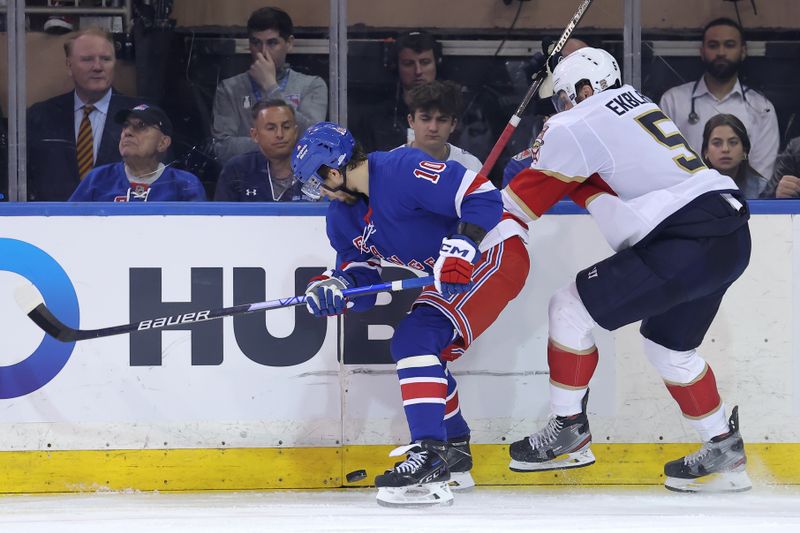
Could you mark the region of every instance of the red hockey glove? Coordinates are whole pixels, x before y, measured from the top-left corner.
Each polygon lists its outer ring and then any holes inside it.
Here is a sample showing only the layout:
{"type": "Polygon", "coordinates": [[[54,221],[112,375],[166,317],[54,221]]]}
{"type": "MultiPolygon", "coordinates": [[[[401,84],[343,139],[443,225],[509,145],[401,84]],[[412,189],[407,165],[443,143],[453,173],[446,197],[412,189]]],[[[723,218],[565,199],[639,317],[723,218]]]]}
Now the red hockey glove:
{"type": "Polygon", "coordinates": [[[474,265],[481,259],[481,254],[476,243],[464,235],[457,234],[443,239],[439,256],[434,266],[435,287],[442,295],[449,297],[469,290],[473,287],[472,276],[474,265]]]}

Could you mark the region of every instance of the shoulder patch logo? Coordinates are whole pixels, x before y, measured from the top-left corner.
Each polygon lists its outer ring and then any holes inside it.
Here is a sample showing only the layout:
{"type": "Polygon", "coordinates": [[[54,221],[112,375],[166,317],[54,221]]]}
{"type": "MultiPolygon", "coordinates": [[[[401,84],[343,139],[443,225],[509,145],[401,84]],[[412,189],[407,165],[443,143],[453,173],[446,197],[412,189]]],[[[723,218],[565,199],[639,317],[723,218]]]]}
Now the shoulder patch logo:
{"type": "Polygon", "coordinates": [[[538,158],[540,150],[544,143],[544,136],[549,126],[548,124],[545,124],[534,142],[531,147],[531,151],[532,163],[538,163],[538,158]]]}
{"type": "Polygon", "coordinates": [[[516,161],[522,161],[528,158],[532,157],[532,148],[528,148],[515,155],[513,158],[516,161]]]}

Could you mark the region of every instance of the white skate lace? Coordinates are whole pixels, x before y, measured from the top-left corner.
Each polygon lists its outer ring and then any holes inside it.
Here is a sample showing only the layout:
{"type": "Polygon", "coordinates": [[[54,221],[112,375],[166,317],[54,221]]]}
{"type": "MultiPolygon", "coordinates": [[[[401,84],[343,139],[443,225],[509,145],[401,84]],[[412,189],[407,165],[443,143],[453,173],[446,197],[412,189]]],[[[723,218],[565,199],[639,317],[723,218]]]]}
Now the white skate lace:
{"type": "Polygon", "coordinates": [[[419,469],[425,462],[427,458],[427,452],[421,451],[423,452],[409,452],[406,460],[395,468],[398,473],[412,473],[419,469]]]}
{"type": "Polygon", "coordinates": [[[701,448],[697,451],[684,457],[684,464],[688,466],[692,466],[702,461],[708,454],[711,450],[711,444],[713,444],[708,442],[703,444],[701,448]]]}
{"type": "Polygon", "coordinates": [[[563,428],[563,424],[557,417],[553,416],[548,421],[545,427],[528,437],[532,449],[537,449],[550,444],[555,441],[559,433],[563,428]]]}

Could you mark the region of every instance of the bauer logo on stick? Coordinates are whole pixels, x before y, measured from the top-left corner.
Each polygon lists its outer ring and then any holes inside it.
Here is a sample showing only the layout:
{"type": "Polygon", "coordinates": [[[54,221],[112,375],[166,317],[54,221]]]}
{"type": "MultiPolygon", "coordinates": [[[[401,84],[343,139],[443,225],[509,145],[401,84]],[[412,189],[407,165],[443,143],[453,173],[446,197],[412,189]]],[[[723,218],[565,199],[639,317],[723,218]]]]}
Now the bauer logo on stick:
{"type": "Polygon", "coordinates": [[[209,316],[210,310],[203,310],[205,311],[187,313],[185,314],[167,317],[162,317],[154,319],[146,320],[139,322],[137,330],[141,331],[153,328],[158,328],[175,325],[209,320],[209,316]]]}

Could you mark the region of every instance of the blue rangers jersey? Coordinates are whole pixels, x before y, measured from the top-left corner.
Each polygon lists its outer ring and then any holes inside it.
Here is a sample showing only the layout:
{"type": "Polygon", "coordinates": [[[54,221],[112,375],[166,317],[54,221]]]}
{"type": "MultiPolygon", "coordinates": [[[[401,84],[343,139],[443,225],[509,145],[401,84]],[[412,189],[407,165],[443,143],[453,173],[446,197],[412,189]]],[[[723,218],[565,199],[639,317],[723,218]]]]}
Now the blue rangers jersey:
{"type": "MultiPolygon", "coordinates": [[[[337,264],[355,280],[358,286],[379,282],[382,260],[431,274],[443,238],[456,232],[459,221],[477,225],[489,231],[499,223],[503,213],[502,202],[499,191],[485,178],[453,161],[442,162],[433,160],[426,153],[414,148],[400,148],[389,152],[375,152],[368,155],[369,175],[369,198],[361,197],[353,205],[338,201],[331,202],[327,215],[327,234],[332,245],[337,252],[337,264]]],[[[356,300],[356,311],[372,305],[374,298],[361,298],[356,300]]],[[[482,251],[499,242],[485,239],[480,246],[482,251]]]]}
{"type": "Polygon", "coordinates": [[[68,201],[104,201],[125,202],[148,201],[206,201],[206,195],[202,184],[197,177],[188,172],[170,167],[160,166],[164,171],[155,179],[144,179],[139,182],[132,182],[127,176],[123,161],[94,168],[81,182],[68,201]]]}

